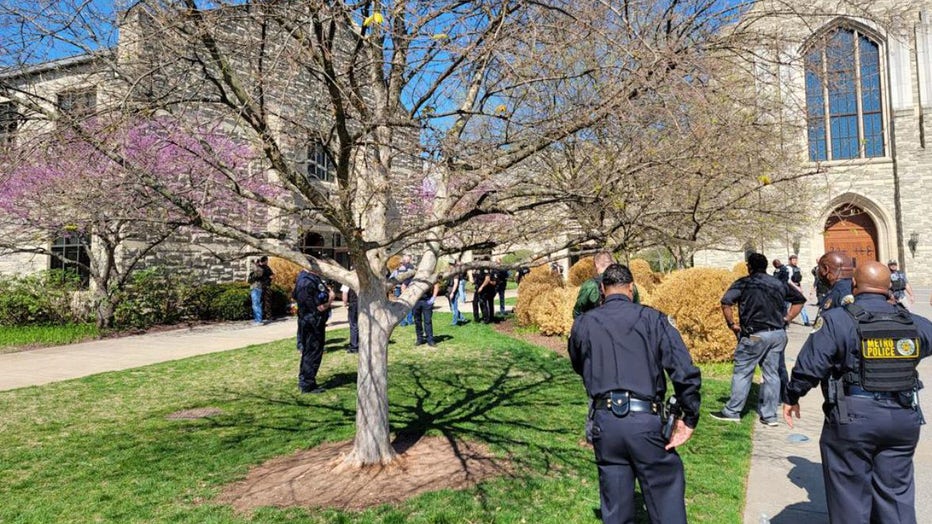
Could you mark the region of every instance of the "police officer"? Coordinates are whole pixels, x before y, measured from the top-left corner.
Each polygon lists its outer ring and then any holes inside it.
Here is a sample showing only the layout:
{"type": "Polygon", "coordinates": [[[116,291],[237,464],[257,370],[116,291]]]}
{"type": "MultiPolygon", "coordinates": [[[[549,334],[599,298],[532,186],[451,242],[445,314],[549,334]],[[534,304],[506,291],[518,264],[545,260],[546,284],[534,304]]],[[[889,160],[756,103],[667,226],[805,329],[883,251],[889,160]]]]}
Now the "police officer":
{"type": "Polygon", "coordinates": [[[334,297],[334,293],[317,274],[307,270],[302,270],[298,275],[292,296],[295,300],[298,307],[298,348],[301,352],[301,357],[298,378],[298,385],[301,393],[324,393],[324,388],[320,387],[316,380],[317,375],[322,359],[325,342],[325,328],[334,297]]]}
{"type": "Polygon", "coordinates": [[[914,297],[912,289],[904,272],[898,270],[898,263],[895,259],[888,262],[888,268],[891,273],[891,286],[890,290],[894,299],[898,302],[902,303],[904,298],[908,297],[911,305],[914,301],[914,297]]]}
{"type": "Polygon", "coordinates": [[[699,368],[695,367],[679,333],[666,316],[655,310],[633,303],[632,274],[626,266],[611,263],[603,273],[602,286],[605,300],[602,306],[585,313],[575,320],[569,341],[568,350],[574,370],[581,375],[588,394],[592,399],[592,438],[599,477],[602,520],[606,523],[633,522],[635,512],[634,481],[638,480],[652,522],[686,523],[684,498],[685,480],[682,461],[674,449],[689,440],[698,421],[701,379],[699,368]],[[676,424],[669,442],[665,441],[661,433],[662,424],[658,412],[666,393],[665,371],[669,376],[685,415],[676,424]]]}
{"type": "Polygon", "coordinates": [[[485,268],[478,268],[472,272],[474,288],[473,303],[473,311],[474,321],[488,323],[492,322],[492,317],[491,302],[488,300],[490,288],[494,294],[494,284],[492,283],[491,274],[489,270],[485,268]]]}
{"type": "Polygon", "coordinates": [[[913,457],[923,419],[917,403],[917,390],[921,386],[916,369],[920,359],[932,353],[932,322],[887,302],[890,280],[890,271],[879,262],[873,261],[861,264],[853,274],[855,301],[843,307],[830,309],[820,318],[798,356],[787,391],[788,403],[784,407],[784,418],[792,428],[792,416],[801,417],[798,399],[820,382],[825,400],[823,407],[825,417],[820,443],[829,515],[831,523],[915,523],[913,457]]]}
{"type": "Polygon", "coordinates": [[[842,306],[853,301],[851,276],[853,269],[850,257],[839,251],[826,252],[819,260],[817,268],[818,275],[830,288],[819,303],[819,314],[834,307],[842,306]]]}

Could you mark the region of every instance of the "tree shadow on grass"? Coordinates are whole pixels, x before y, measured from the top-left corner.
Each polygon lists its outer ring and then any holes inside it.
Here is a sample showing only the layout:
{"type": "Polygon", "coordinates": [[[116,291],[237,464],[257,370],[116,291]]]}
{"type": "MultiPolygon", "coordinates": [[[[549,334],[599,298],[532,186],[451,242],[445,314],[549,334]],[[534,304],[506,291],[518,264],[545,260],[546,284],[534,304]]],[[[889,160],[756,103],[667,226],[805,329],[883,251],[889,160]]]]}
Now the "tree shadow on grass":
{"type": "MultiPolygon", "coordinates": [[[[527,492],[538,488],[532,485],[543,475],[572,471],[595,472],[591,451],[579,446],[585,415],[585,405],[581,398],[576,413],[566,413],[566,398],[582,391],[578,379],[569,372],[561,372],[553,362],[503,351],[488,361],[451,361],[417,363],[391,369],[390,416],[396,452],[404,453],[428,435],[439,435],[450,444],[463,471],[468,474],[476,456],[475,442],[490,446],[502,465],[501,472],[523,484],[527,492]],[[461,366],[462,372],[450,372],[450,364],[461,366]]],[[[357,382],[355,371],[332,375],[324,385],[328,391],[320,395],[276,395],[260,390],[252,392],[228,392],[234,401],[245,401],[248,407],[234,417],[217,417],[211,424],[238,428],[244,439],[260,431],[307,432],[315,437],[310,441],[331,440],[336,435],[351,435],[355,415],[355,392],[346,386],[357,382]],[[261,409],[270,405],[279,405],[282,409],[261,409]]],[[[480,503],[489,510],[492,499],[481,482],[477,488],[480,503]]]]}

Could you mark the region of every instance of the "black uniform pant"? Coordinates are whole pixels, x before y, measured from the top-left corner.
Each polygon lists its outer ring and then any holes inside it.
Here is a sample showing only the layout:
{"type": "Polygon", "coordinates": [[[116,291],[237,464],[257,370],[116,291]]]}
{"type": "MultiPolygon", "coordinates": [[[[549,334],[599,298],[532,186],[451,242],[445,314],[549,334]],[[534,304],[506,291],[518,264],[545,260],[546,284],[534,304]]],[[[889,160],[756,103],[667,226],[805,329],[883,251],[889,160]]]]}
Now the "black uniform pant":
{"type": "Polygon", "coordinates": [[[686,523],[685,501],[685,479],[682,461],[675,451],[667,451],[661,433],[661,422],[658,415],[649,413],[630,413],[624,417],[616,417],[610,410],[594,410],[592,433],[596,461],[598,465],[602,521],[607,524],[633,523],[635,518],[635,478],[639,483],[651,523],[671,524],[686,523]]]}
{"type": "Polygon", "coordinates": [[[416,338],[416,343],[421,344],[426,342],[430,344],[434,343],[432,322],[433,304],[425,299],[420,299],[414,305],[413,310],[416,338]]]}
{"type": "Polygon", "coordinates": [[[326,314],[315,313],[306,314],[299,314],[298,326],[299,348],[301,352],[301,357],[298,378],[298,387],[303,391],[309,391],[317,387],[316,377],[321,364],[325,341],[326,314]]]}
{"type": "MultiPolygon", "coordinates": [[[[493,311],[491,301],[487,292],[484,289],[482,293],[476,292],[474,293],[472,306],[473,310],[474,321],[478,322],[482,321],[487,323],[491,322],[493,311]]],[[[494,298],[494,289],[492,295],[494,298]]]]}
{"type": "Polygon", "coordinates": [[[893,523],[916,524],[913,456],[919,437],[921,417],[919,411],[903,406],[895,400],[849,396],[845,398],[850,423],[839,424],[837,407],[831,411],[824,424],[820,440],[820,448],[830,522],[834,524],[893,523]]]}

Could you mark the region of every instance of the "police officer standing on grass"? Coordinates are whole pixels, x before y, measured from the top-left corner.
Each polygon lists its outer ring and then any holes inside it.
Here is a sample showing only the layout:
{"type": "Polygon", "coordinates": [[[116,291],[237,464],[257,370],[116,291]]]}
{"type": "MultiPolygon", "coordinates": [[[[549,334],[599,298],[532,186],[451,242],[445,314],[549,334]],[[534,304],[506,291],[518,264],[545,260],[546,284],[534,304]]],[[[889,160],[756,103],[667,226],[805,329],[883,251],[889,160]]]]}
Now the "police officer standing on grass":
{"type": "Polygon", "coordinates": [[[932,350],[932,323],[900,306],[889,303],[890,271],[878,261],[862,263],[855,271],[853,278],[855,299],[852,304],[824,311],[800,352],[787,389],[788,403],[784,407],[784,419],[792,427],[792,417],[800,418],[799,398],[820,383],[825,401],[822,408],[825,416],[820,442],[829,518],[833,524],[867,523],[916,523],[913,456],[924,421],[917,402],[920,384],[916,367],[932,350]]]}
{"type": "Polygon", "coordinates": [[[298,307],[298,348],[301,354],[298,378],[298,386],[302,393],[321,393],[325,390],[316,382],[317,374],[321,364],[325,342],[325,328],[334,297],[333,291],[328,288],[320,276],[310,270],[302,270],[298,275],[292,296],[298,307]]]}
{"type": "Polygon", "coordinates": [[[698,421],[701,379],[699,368],[695,367],[678,331],[665,314],[632,302],[633,275],[625,265],[611,264],[604,270],[601,283],[605,299],[603,306],[585,313],[575,320],[567,347],[573,368],[582,378],[588,394],[593,400],[592,437],[599,478],[602,521],[606,523],[633,522],[635,513],[634,482],[638,479],[651,521],[657,523],[685,523],[685,478],[682,461],[674,449],[689,440],[698,421]],[[684,416],[676,421],[669,443],[663,438],[661,418],[658,414],[666,393],[665,371],[669,376],[684,416]]]}

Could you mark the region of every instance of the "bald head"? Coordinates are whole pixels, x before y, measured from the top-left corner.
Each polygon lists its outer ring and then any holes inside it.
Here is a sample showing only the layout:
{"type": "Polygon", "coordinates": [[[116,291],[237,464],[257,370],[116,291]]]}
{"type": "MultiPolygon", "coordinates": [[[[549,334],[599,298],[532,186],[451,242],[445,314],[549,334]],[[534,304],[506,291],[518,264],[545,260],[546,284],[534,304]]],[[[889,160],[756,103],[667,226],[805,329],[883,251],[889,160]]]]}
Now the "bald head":
{"type": "Polygon", "coordinates": [[[871,293],[888,294],[891,286],[891,272],[886,266],[879,262],[875,261],[870,261],[861,264],[854,272],[853,281],[854,294],[871,293]]]}
{"type": "Polygon", "coordinates": [[[593,258],[594,265],[596,270],[598,274],[602,274],[608,266],[615,262],[610,252],[602,251],[595,254],[593,258]]]}
{"type": "Polygon", "coordinates": [[[851,277],[853,268],[850,257],[839,251],[832,251],[824,254],[819,260],[818,265],[819,276],[831,285],[834,285],[838,280],[851,277]]]}

